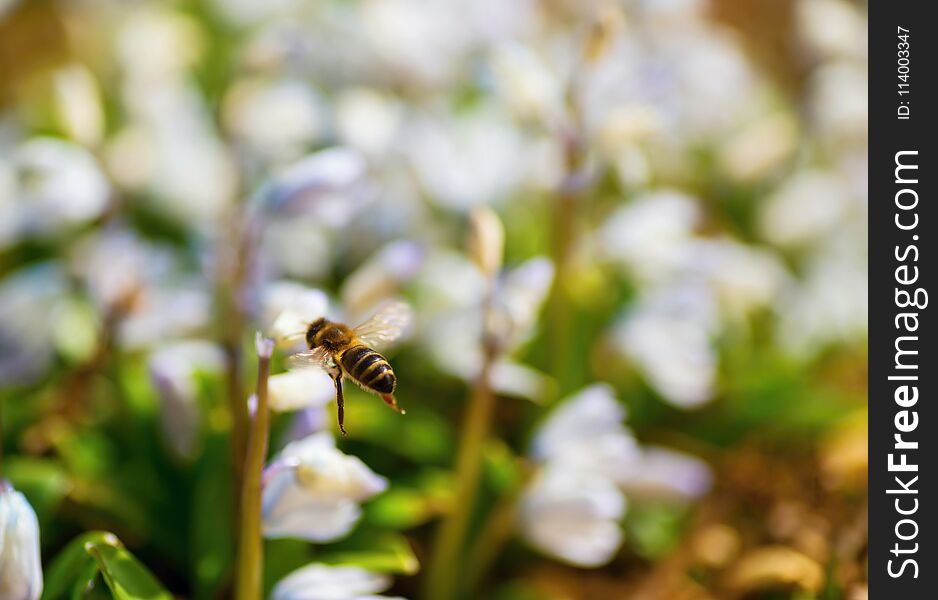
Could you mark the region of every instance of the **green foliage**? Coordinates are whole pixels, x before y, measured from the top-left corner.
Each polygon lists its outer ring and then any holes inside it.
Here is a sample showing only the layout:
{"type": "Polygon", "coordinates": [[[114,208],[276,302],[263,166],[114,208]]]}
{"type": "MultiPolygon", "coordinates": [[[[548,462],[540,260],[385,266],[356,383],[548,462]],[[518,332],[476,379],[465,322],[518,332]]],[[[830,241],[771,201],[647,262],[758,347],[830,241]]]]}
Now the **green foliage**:
{"type": "Polygon", "coordinates": [[[47,571],[43,600],[78,599],[99,596],[101,581],[106,586],[114,600],[172,600],[173,596],[166,590],[147,568],[134,557],[113,534],[102,532],[90,532],[77,537],[54,559],[47,571]]]}

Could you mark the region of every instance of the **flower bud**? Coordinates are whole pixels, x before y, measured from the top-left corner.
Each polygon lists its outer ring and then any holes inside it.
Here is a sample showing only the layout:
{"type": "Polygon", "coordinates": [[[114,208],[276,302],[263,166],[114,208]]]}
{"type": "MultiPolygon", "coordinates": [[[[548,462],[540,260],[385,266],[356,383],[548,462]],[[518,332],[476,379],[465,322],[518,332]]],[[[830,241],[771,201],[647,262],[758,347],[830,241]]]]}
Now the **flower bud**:
{"type": "Polygon", "coordinates": [[[486,277],[493,279],[501,268],[504,248],[504,230],[502,224],[497,215],[492,209],[486,206],[480,206],[473,210],[470,219],[470,230],[467,244],[470,256],[486,277]]]}
{"type": "Polygon", "coordinates": [[[35,512],[22,494],[18,492],[6,481],[0,481],[0,598],[7,600],[36,600],[40,597],[43,585],[39,544],[39,527],[35,512]]]}

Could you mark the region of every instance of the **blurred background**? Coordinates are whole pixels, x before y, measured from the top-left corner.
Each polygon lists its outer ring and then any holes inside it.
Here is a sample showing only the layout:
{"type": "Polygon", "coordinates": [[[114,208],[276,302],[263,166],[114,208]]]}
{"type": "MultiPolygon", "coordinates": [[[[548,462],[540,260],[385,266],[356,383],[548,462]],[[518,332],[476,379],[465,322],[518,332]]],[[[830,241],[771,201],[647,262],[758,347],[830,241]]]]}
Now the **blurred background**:
{"type": "Polygon", "coordinates": [[[358,459],[375,486],[365,495],[305,488],[315,507],[294,522],[273,524],[265,489],[265,589],[278,598],[358,598],[378,593],[407,598],[584,599],[866,599],[867,74],[866,3],[846,0],[514,0],[195,0],[0,0],[0,399],[3,411],[3,476],[26,497],[38,516],[47,593],[73,584],[53,562],[83,531],[111,531],[175,598],[228,598],[233,572],[238,435],[255,378],[254,331],[276,335],[286,315],[307,321],[321,315],[357,324],[388,298],[403,298],[414,308],[415,326],[387,355],[398,377],[402,417],[354,386],[347,386],[346,438],[337,432],[332,383],[320,373],[289,369],[287,343],[275,352],[271,385],[273,467],[287,444],[318,435],[343,464],[358,459]],[[273,586],[309,563],[322,565],[314,584],[273,586]],[[373,578],[363,589],[346,584],[337,565],[373,578]]]}

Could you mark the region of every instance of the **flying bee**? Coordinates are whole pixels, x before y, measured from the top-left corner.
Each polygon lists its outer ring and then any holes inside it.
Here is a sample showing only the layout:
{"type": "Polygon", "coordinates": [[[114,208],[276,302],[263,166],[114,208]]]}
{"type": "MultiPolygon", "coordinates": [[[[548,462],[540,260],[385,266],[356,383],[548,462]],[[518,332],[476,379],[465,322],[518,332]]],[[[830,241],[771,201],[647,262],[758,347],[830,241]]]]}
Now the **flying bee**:
{"type": "Polygon", "coordinates": [[[410,322],[411,314],[409,306],[401,302],[393,302],[383,307],[365,322],[354,328],[321,317],[309,323],[304,333],[308,351],[296,354],[294,361],[311,363],[321,368],[328,374],[335,384],[339,428],[345,435],[344,420],[344,399],[342,383],[343,378],[348,378],[365,390],[378,396],[389,406],[401,414],[406,412],[398,406],[394,397],[397,381],[396,375],[387,359],[375,349],[384,347],[398,338],[410,322]]]}

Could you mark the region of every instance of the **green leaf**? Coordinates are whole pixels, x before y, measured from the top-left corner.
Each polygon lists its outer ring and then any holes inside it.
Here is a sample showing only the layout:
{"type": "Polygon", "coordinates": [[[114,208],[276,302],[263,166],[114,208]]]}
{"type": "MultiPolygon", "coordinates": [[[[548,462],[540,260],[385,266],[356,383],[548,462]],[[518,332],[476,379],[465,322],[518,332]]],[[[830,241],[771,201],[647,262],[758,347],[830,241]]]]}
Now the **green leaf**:
{"type": "Polygon", "coordinates": [[[497,493],[503,493],[515,487],[520,479],[521,473],[518,460],[508,445],[500,440],[494,439],[487,442],[483,451],[483,475],[488,486],[497,493]]]}
{"type": "Polygon", "coordinates": [[[364,508],[366,522],[380,529],[406,530],[423,524],[439,515],[443,507],[451,505],[454,486],[452,474],[446,471],[435,469],[424,469],[414,476],[398,478],[387,491],[367,503],[364,508]]]}
{"type": "Polygon", "coordinates": [[[409,529],[420,525],[429,520],[434,514],[432,503],[428,501],[426,494],[419,490],[401,486],[392,486],[389,490],[367,504],[365,508],[366,517],[369,522],[380,527],[401,530],[409,529]]]}
{"type": "Polygon", "coordinates": [[[335,565],[351,565],[382,573],[413,575],[418,572],[420,565],[406,537],[392,532],[370,532],[366,530],[359,530],[350,538],[333,546],[317,558],[317,562],[335,565]]]}
{"type": "Polygon", "coordinates": [[[173,596],[159,583],[149,570],[136,559],[113,534],[105,532],[90,532],[76,538],[57,556],[47,571],[43,600],[51,600],[69,597],[84,597],[84,590],[94,589],[98,574],[104,581],[114,599],[121,600],[172,600],[173,596]]]}
{"type": "Polygon", "coordinates": [[[191,567],[195,582],[194,598],[201,599],[218,597],[220,586],[224,585],[225,574],[230,571],[234,558],[234,540],[231,526],[234,521],[232,497],[235,493],[231,470],[227,462],[231,451],[220,435],[212,435],[206,441],[205,452],[197,467],[192,503],[189,548],[192,556],[191,567]]]}

